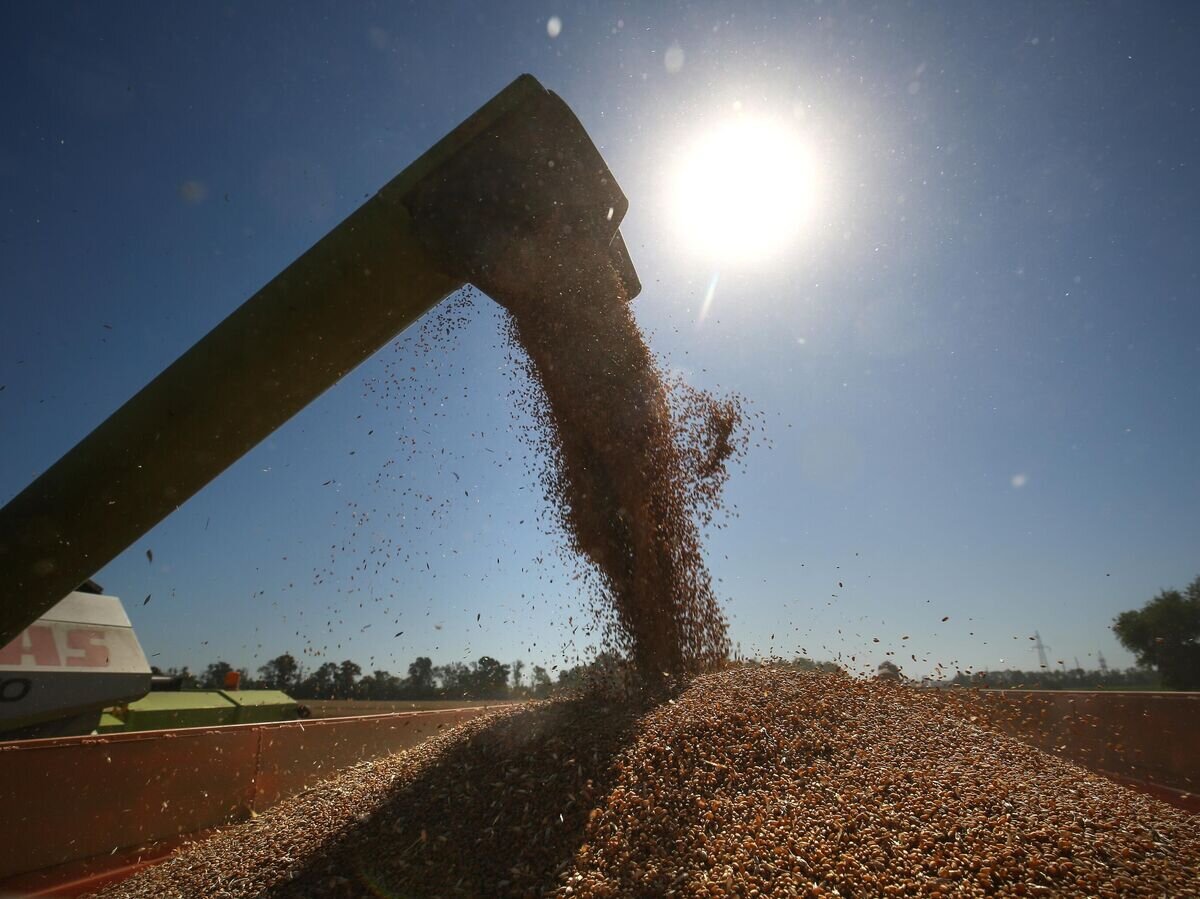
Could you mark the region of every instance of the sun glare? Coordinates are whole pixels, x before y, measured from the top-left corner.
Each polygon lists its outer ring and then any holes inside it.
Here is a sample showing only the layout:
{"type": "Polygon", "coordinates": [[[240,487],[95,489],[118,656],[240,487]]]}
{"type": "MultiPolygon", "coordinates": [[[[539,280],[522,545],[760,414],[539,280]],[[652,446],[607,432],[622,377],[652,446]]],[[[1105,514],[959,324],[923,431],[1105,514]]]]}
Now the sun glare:
{"type": "Polygon", "coordinates": [[[798,136],[781,121],[738,117],[704,133],[685,152],[671,180],[671,201],[676,230],[686,249],[721,264],[758,263],[781,252],[798,238],[812,207],[816,187],[810,154],[798,136]]]}

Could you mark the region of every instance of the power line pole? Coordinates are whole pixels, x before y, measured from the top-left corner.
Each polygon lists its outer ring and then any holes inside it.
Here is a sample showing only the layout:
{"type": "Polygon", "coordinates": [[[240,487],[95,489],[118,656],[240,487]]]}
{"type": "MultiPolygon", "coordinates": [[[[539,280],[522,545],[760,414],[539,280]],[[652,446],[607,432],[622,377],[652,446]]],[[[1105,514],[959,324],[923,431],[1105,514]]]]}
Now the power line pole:
{"type": "Polygon", "coordinates": [[[1046,651],[1050,648],[1043,643],[1039,632],[1035,630],[1035,645],[1039,660],[1040,668],[1045,669],[1049,668],[1046,651]]]}

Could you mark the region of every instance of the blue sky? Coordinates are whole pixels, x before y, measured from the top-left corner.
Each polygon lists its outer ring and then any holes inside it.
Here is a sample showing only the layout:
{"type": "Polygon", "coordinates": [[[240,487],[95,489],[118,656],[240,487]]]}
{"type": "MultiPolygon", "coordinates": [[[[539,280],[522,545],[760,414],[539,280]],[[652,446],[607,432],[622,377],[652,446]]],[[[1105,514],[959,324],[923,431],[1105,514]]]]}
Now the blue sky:
{"type": "MultiPolygon", "coordinates": [[[[763,438],[728,485],[737,514],[709,539],[710,564],[743,652],[852,657],[873,667],[892,649],[915,675],[945,666],[1037,667],[1027,636],[1037,628],[1058,659],[1130,664],[1107,628],[1113,615],[1200,574],[1199,474],[1200,326],[1195,211],[1200,205],[1195,9],[1175,4],[738,5],[448,4],[9,6],[0,15],[0,186],[0,501],[6,501],[184,350],[453,126],[521,72],[531,72],[575,109],[631,200],[623,230],[645,287],[636,314],[666,366],[704,387],[743,392],[763,415],[763,438]],[[786,120],[819,159],[820,196],[802,236],[758,266],[717,265],[692,253],[672,227],[665,186],[689,141],[733,116],[739,110],[786,120]],[[713,276],[719,276],[708,318],[698,313],[713,276]]],[[[481,297],[453,337],[419,353],[416,329],[355,371],[97,575],[123,599],[154,661],[198,667],[217,657],[252,667],[283,651],[400,670],[419,653],[441,662],[487,654],[558,665],[584,647],[580,604],[548,520],[511,393],[516,383],[495,305],[481,297]]]]}

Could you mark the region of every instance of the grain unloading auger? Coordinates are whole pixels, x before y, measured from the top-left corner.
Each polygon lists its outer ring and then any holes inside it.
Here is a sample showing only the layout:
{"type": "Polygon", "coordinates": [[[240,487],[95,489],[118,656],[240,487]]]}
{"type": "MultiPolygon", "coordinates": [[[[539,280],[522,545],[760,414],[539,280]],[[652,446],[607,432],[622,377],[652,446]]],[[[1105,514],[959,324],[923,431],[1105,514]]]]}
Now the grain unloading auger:
{"type": "MultiPolygon", "coordinates": [[[[596,147],[565,103],[527,74],[516,80],[396,177],[180,357],[0,511],[0,648],[22,636],[22,631],[258,443],[433,306],[469,281],[493,286],[514,276],[553,285],[555,273],[600,263],[615,266],[631,299],[641,288],[618,229],[628,203],[596,147]]],[[[79,676],[97,669],[63,646],[62,656],[79,676]]]]}

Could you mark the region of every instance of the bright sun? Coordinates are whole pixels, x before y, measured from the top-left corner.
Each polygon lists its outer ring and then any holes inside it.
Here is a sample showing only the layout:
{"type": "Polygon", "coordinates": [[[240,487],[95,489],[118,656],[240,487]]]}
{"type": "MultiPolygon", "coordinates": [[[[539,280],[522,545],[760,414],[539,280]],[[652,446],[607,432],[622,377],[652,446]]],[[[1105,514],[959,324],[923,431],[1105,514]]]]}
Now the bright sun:
{"type": "Polygon", "coordinates": [[[719,264],[760,263],[791,245],[798,236],[812,208],[816,186],[810,154],[797,135],[783,123],[768,119],[738,117],[704,133],[686,150],[672,178],[670,199],[676,230],[686,248],[719,264]]]}

